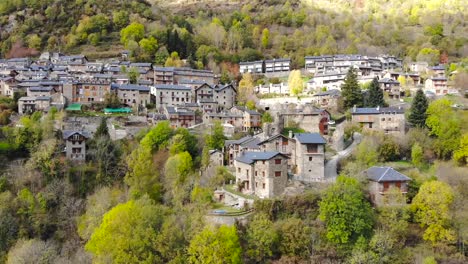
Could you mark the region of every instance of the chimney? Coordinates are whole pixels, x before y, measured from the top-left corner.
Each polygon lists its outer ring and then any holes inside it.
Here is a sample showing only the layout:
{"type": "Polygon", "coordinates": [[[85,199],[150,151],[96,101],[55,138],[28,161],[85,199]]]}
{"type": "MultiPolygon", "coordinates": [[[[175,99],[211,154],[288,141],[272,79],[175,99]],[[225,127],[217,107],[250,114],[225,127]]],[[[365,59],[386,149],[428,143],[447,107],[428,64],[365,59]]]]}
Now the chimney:
{"type": "Polygon", "coordinates": [[[377,106],[376,110],[377,109],[378,112],[380,110],[380,106],[377,106]]]}
{"type": "Polygon", "coordinates": [[[293,133],[292,130],[289,130],[289,138],[292,138],[293,137],[293,133]]]}

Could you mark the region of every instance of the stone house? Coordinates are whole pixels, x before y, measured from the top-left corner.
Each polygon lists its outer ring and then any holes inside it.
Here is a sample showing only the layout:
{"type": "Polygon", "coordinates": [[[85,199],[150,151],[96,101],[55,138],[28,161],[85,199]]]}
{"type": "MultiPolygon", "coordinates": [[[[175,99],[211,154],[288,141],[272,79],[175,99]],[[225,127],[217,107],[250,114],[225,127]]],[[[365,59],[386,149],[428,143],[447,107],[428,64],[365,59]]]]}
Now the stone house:
{"type": "Polygon", "coordinates": [[[277,134],[267,138],[260,142],[258,144],[260,151],[277,151],[286,156],[289,157],[288,162],[288,169],[292,169],[294,165],[296,150],[296,141],[292,137],[292,130],[288,138],[281,134],[277,134]]]}
{"type": "Polygon", "coordinates": [[[287,172],[287,161],[288,157],[276,151],[272,151],[270,152],[246,152],[235,160],[234,164],[235,170],[236,182],[240,192],[251,195],[255,195],[261,198],[269,198],[281,195],[283,193],[286,186],[288,177],[287,172]]]}
{"type": "Polygon", "coordinates": [[[157,109],[161,109],[168,106],[181,106],[185,104],[185,103],[189,103],[193,102],[192,99],[192,91],[190,87],[177,85],[167,84],[157,84],[151,88],[151,95],[155,97],[156,107],[157,109]]]}
{"type": "Polygon", "coordinates": [[[290,71],[291,59],[287,58],[283,58],[285,59],[279,59],[265,60],[265,73],[268,73],[290,71]]]}
{"type": "Polygon", "coordinates": [[[39,97],[23,97],[19,98],[18,103],[18,112],[20,115],[34,113],[32,112],[39,111],[44,111],[48,109],[51,105],[51,100],[52,100],[50,96],[41,96],[39,97]]]}
{"type": "Polygon", "coordinates": [[[16,81],[14,77],[8,76],[4,76],[6,77],[0,77],[0,94],[1,96],[12,97],[14,96],[14,92],[17,90],[17,86],[18,82],[16,81]]]}
{"type": "Polygon", "coordinates": [[[239,65],[239,71],[241,74],[246,73],[256,74],[260,74],[264,72],[264,62],[262,61],[252,61],[250,62],[240,62],[239,65]]]}
{"type": "Polygon", "coordinates": [[[85,161],[86,157],[86,140],[90,138],[89,134],[87,132],[81,131],[63,130],[63,138],[66,143],[66,158],[73,161],[85,161]]]}
{"type": "Polygon", "coordinates": [[[216,85],[214,88],[215,93],[214,94],[214,98],[213,98],[218,104],[218,111],[224,110],[232,108],[235,104],[236,103],[236,99],[237,91],[232,84],[229,84],[225,85],[216,85]]]}
{"type": "Polygon", "coordinates": [[[227,162],[228,166],[233,166],[234,164],[234,160],[245,152],[250,151],[262,151],[262,150],[259,145],[259,144],[261,140],[258,138],[250,136],[247,136],[237,140],[226,140],[223,152],[226,153],[227,162]]]}
{"type": "Polygon", "coordinates": [[[243,126],[243,118],[244,118],[243,114],[235,114],[227,111],[223,111],[218,113],[210,112],[205,112],[203,115],[203,123],[210,125],[214,124],[216,122],[226,123],[234,126],[236,131],[241,131],[243,126]]]}
{"type": "Polygon", "coordinates": [[[381,108],[383,107],[369,108],[358,108],[354,107],[352,110],[352,122],[361,124],[364,129],[374,131],[380,131],[388,134],[403,135],[405,132],[405,120],[404,109],[393,107],[381,108]]]}
{"type": "Polygon", "coordinates": [[[323,92],[317,93],[313,95],[313,101],[318,107],[328,109],[333,109],[337,108],[338,103],[338,99],[342,96],[340,90],[334,89],[323,92]]]}
{"type": "Polygon", "coordinates": [[[327,110],[323,109],[317,108],[310,104],[306,105],[300,106],[294,109],[285,108],[278,112],[279,118],[286,128],[290,123],[295,123],[301,128],[307,131],[318,133],[324,135],[328,135],[328,123],[330,120],[331,115],[327,110]]]}
{"type": "Polygon", "coordinates": [[[305,182],[315,182],[324,180],[325,160],[325,147],[326,141],[319,133],[296,133],[293,138],[295,139],[295,154],[293,151],[293,164],[295,164],[293,171],[296,176],[296,179],[305,182]]]}
{"type": "Polygon", "coordinates": [[[388,93],[389,96],[394,99],[399,99],[401,94],[401,90],[400,83],[397,81],[393,79],[389,78],[383,78],[378,81],[379,84],[381,89],[385,92],[388,93]]]}
{"type": "Polygon", "coordinates": [[[110,89],[117,92],[118,97],[122,103],[131,107],[146,107],[146,105],[150,103],[150,88],[146,86],[139,85],[125,84],[120,85],[112,84],[110,89]]]}
{"type": "Polygon", "coordinates": [[[182,127],[187,128],[195,125],[196,123],[196,116],[195,112],[183,107],[176,107],[166,106],[168,107],[164,107],[164,113],[166,116],[167,120],[169,120],[172,128],[177,128],[182,127]]]}
{"type": "Polygon", "coordinates": [[[235,106],[231,108],[230,112],[234,114],[241,115],[243,116],[242,125],[242,131],[246,132],[251,131],[256,131],[260,129],[261,127],[261,114],[254,110],[250,110],[245,107],[241,106],[235,106]]]}
{"type": "MultiPolygon", "coordinates": [[[[402,174],[390,167],[381,167],[373,166],[363,172],[369,181],[369,191],[371,200],[374,205],[379,206],[384,205],[389,202],[385,196],[388,192],[391,187],[395,188],[400,191],[404,195],[406,195],[408,188],[408,184],[412,179],[402,174]]],[[[398,201],[404,204],[406,204],[406,201],[398,201]]]]}

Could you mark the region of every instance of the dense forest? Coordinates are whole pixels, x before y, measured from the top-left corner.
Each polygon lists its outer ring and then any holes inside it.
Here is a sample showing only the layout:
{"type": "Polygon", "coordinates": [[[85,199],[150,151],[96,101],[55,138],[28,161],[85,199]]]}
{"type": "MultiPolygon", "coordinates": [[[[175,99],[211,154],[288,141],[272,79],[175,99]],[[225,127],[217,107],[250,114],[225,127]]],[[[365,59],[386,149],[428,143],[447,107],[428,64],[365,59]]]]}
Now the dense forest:
{"type": "Polygon", "coordinates": [[[467,56],[467,4],[460,0],[442,1],[438,0],[422,1],[418,0],[370,1],[309,1],[305,0],[275,1],[233,1],[226,4],[221,1],[157,1],[51,0],[6,0],[0,2],[0,54],[6,57],[34,54],[38,51],[49,50],[77,53],[81,52],[93,58],[116,56],[124,49],[132,51],[133,59],[164,64],[166,58],[174,51],[183,59],[188,59],[192,66],[203,68],[211,68],[216,71],[227,70],[232,63],[266,58],[291,57],[295,68],[304,66],[304,55],[359,53],[368,55],[391,54],[410,60],[426,59],[436,64],[442,56],[445,61],[448,57],[453,60],[467,56]]]}

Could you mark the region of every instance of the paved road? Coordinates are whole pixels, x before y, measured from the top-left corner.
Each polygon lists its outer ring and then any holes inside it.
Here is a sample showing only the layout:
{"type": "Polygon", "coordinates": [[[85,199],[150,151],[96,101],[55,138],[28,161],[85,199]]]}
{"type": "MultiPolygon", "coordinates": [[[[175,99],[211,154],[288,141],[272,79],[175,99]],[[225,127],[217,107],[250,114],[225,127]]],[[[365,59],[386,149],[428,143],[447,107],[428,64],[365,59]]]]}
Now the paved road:
{"type": "Polygon", "coordinates": [[[361,134],[355,132],[354,136],[354,140],[352,144],[345,149],[341,151],[339,151],[337,155],[334,156],[326,163],[325,168],[325,179],[332,182],[335,181],[337,176],[338,176],[337,171],[337,165],[340,159],[341,159],[350,155],[351,153],[355,148],[361,141],[361,134]]]}

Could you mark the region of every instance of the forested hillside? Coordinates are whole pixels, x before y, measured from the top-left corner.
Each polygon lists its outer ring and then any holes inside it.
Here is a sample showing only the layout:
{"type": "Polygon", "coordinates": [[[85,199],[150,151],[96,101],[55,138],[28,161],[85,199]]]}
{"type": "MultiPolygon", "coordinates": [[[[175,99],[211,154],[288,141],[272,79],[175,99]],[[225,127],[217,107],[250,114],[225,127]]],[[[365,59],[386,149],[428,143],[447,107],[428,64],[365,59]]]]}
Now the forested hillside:
{"type": "Polygon", "coordinates": [[[386,53],[397,55],[409,60],[428,59],[436,64],[441,57],[454,59],[467,56],[467,3],[461,0],[442,1],[438,0],[423,1],[419,0],[367,1],[363,0],[349,1],[308,0],[272,1],[221,1],[159,1],[51,0],[6,0],[0,2],[0,23],[1,57],[23,56],[44,50],[58,50],[70,53],[82,52],[91,57],[102,57],[117,56],[122,49],[129,49],[136,59],[160,63],[173,51],[177,51],[181,57],[189,59],[193,66],[219,69],[215,63],[276,57],[292,57],[294,67],[302,67],[304,55],[359,53],[371,55],[386,53]],[[143,28],[129,39],[121,37],[121,30],[132,23],[142,24],[143,28]]]}

